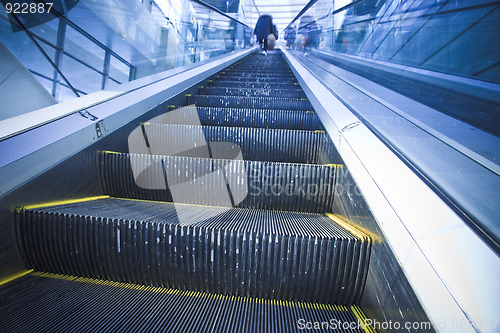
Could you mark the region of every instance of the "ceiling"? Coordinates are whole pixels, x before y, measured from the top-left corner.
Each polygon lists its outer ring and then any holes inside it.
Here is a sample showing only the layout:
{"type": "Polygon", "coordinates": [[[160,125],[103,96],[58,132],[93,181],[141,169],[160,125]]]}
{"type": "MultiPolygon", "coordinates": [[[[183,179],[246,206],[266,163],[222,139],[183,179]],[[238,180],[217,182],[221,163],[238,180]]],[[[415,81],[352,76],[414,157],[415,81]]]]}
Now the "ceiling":
{"type": "MultiPolygon", "coordinates": [[[[240,0],[202,0],[206,3],[209,4],[226,13],[234,13],[238,12],[240,0]]],[[[244,1],[246,0],[242,0],[242,2],[244,1]]]]}
{"type": "Polygon", "coordinates": [[[248,24],[249,26],[254,27],[260,15],[265,14],[269,14],[273,17],[273,21],[276,25],[279,31],[283,30],[304,7],[311,0],[205,0],[205,2],[215,7],[224,12],[231,13],[237,13],[241,4],[245,12],[245,18],[240,18],[240,20],[248,24]]]}
{"type": "Polygon", "coordinates": [[[279,31],[283,30],[307,4],[310,0],[246,0],[246,5],[247,19],[246,23],[253,27],[255,24],[259,16],[263,14],[269,14],[273,17],[273,21],[279,31]]]}

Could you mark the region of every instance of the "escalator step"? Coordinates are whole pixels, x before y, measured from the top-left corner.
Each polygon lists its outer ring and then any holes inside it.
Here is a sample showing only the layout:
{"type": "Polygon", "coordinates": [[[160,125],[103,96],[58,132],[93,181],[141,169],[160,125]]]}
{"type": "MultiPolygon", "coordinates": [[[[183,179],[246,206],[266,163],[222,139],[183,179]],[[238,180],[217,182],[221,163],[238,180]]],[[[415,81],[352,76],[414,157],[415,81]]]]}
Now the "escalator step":
{"type": "Polygon", "coordinates": [[[225,73],[247,73],[268,74],[266,73],[273,74],[279,74],[288,73],[288,74],[292,72],[288,66],[286,65],[280,65],[278,66],[274,65],[273,67],[269,68],[263,68],[259,66],[254,65],[252,66],[248,66],[241,65],[233,67],[225,71],[225,73]]]}
{"type": "Polygon", "coordinates": [[[267,82],[271,83],[280,82],[285,82],[291,84],[297,81],[294,77],[289,75],[285,77],[268,75],[264,76],[244,76],[234,74],[236,75],[217,75],[213,78],[216,80],[220,79],[225,80],[237,81],[252,82],[267,82]]]}
{"type": "Polygon", "coordinates": [[[300,88],[300,85],[290,82],[275,82],[271,83],[267,82],[253,82],[230,80],[223,80],[219,79],[214,81],[213,80],[209,82],[209,87],[222,87],[245,88],[269,89],[273,89],[277,88],[279,89],[296,88],[300,88]]]}
{"type": "Polygon", "coordinates": [[[187,105],[194,104],[198,106],[225,107],[263,109],[279,109],[303,111],[313,110],[312,106],[308,100],[304,98],[298,99],[271,97],[249,97],[243,98],[236,96],[218,96],[214,95],[212,96],[188,96],[187,105]]]}
{"type": "Polygon", "coordinates": [[[273,163],[256,161],[230,160],[173,156],[153,156],[149,155],[109,153],[103,152],[100,156],[100,174],[105,194],[115,197],[216,206],[235,206],[243,208],[324,213],[330,211],[333,204],[334,182],[337,168],[330,166],[299,164],[273,163]]]}
{"type": "MultiPolygon", "coordinates": [[[[129,143],[142,148],[138,150],[129,145],[130,152],[158,155],[172,155],[202,157],[210,157],[208,149],[202,149],[208,143],[231,143],[237,145],[241,151],[243,160],[297,163],[317,163],[325,135],[323,131],[310,131],[237,127],[211,126],[181,125],[150,123],[137,128],[129,135],[129,143]],[[146,150],[146,145],[150,146],[146,150]]],[[[230,157],[217,157],[221,159],[230,157]]]]}
{"type": "Polygon", "coordinates": [[[284,62],[284,60],[282,54],[278,52],[269,52],[267,56],[260,55],[257,51],[254,55],[248,57],[241,62],[246,63],[259,63],[263,61],[274,62],[272,63],[279,62],[284,62]]]}
{"type": "MultiPolygon", "coordinates": [[[[339,327],[353,327],[349,332],[364,333],[362,326],[358,324],[359,308],[355,306],[348,307],[294,302],[273,301],[186,291],[156,287],[146,287],[138,285],[44,273],[33,273],[11,283],[0,291],[3,332],[250,332],[300,332],[306,323],[323,322],[333,323],[339,327]]],[[[336,327],[330,326],[332,332],[336,327]]]]}
{"type": "Polygon", "coordinates": [[[335,304],[350,305],[359,300],[366,276],[370,242],[358,232],[350,232],[323,215],[221,208],[106,198],[55,206],[26,208],[16,211],[16,223],[20,247],[27,267],[39,271],[155,286],[238,296],[335,304]]]}
{"type": "MultiPolygon", "coordinates": [[[[316,113],[312,111],[305,111],[301,112],[285,110],[250,109],[232,108],[206,107],[191,107],[189,106],[184,108],[196,110],[201,125],[210,126],[245,127],[254,128],[284,129],[297,130],[322,130],[323,128],[319,119],[316,113]]],[[[190,116],[193,112],[186,112],[186,118],[183,123],[195,125],[200,123],[196,121],[189,122],[190,116]]]]}
{"type": "Polygon", "coordinates": [[[218,87],[205,87],[200,90],[200,95],[227,95],[231,96],[254,97],[271,97],[294,98],[304,98],[306,97],[305,93],[301,90],[296,88],[294,89],[283,89],[271,88],[267,89],[257,88],[218,87]]]}
{"type": "Polygon", "coordinates": [[[289,79],[295,77],[291,73],[286,71],[266,72],[245,71],[241,70],[229,70],[217,75],[221,78],[229,76],[235,76],[240,77],[246,79],[269,78],[289,79]]]}

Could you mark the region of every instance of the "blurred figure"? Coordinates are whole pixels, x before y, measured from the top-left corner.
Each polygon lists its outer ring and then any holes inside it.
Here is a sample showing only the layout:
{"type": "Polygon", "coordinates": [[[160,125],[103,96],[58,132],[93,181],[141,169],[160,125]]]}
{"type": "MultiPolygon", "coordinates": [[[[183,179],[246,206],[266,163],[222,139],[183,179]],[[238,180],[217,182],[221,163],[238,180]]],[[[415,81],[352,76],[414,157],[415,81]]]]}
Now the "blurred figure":
{"type": "Polygon", "coordinates": [[[253,38],[253,33],[251,29],[252,28],[246,27],[244,29],[244,45],[245,49],[247,47],[253,46],[254,43],[253,38]]]}
{"type": "Polygon", "coordinates": [[[272,18],[270,15],[265,14],[260,16],[257,22],[255,27],[254,32],[260,45],[263,55],[267,55],[268,45],[268,39],[267,41],[269,35],[273,35],[276,39],[278,38],[275,26],[273,25],[272,18]]]}
{"type": "Polygon", "coordinates": [[[301,50],[303,49],[304,39],[304,35],[302,34],[298,34],[296,37],[295,46],[294,44],[295,49],[301,50]]]}
{"type": "Polygon", "coordinates": [[[302,43],[301,47],[306,55],[310,49],[314,48],[318,48],[320,41],[320,30],[313,18],[309,16],[303,16],[301,20],[298,31],[299,34],[302,35],[302,43]]]}
{"type": "Polygon", "coordinates": [[[309,24],[308,28],[308,43],[305,47],[313,48],[317,49],[319,45],[320,39],[320,30],[315,21],[314,21],[309,24]]]}
{"type": "Polygon", "coordinates": [[[295,48],[296,32],[294,27],[292,26],[288,26],[285,30],[285,34],[284,38],[286,41],[287,48],[295,48]]]}

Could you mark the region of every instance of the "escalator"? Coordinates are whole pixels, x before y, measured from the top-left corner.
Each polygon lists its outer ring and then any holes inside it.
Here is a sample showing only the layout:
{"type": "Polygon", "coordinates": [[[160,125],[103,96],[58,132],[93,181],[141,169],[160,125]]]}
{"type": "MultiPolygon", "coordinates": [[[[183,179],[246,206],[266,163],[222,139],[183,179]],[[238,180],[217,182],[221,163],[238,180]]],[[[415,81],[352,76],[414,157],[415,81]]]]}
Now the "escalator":
{"type": "Polygon", "coordinates": [[[16,211],[17,240],[27,271],[0,287],[3,331],[163,331],[223,332],[239,330],[249,332],[299,331],[305,328],[352,332],[372,332],[371,327],[364,325],[365,316],[358,306],[366,280],[370,255],[370,238],[332,211],[336,181],[341,165],[335,163],[335,149],[313,109],[280,53],[276,51],[266,56],[253,54],[220,72],[196,88],[198,94],[186,94],[183,105],[170,105],[167,112],[144,122],[138,122],[128,138],[128,151],[97,151],[96,167],[103,194],[99,196],[19,207],[16,211]]]}

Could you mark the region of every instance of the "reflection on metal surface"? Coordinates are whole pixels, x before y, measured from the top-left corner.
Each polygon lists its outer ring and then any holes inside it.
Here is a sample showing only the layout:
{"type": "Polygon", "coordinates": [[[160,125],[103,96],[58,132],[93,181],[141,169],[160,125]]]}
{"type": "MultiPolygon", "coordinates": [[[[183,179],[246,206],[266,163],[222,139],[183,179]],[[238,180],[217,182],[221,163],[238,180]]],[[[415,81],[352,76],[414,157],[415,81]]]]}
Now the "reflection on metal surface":
{"type": "Polygon", "coordinates": [[[327,212],[326,216],[336,223],[348,230],[357,237],[362,241],[360,242],[364,242],[366,241],[370,243],[371,242],[370,237],[359,231],[356,228],[346,221],[338,216],[327,212]]]}
{"type": "Polygon", "coordinates": [[[335,222],[340,224],[349,230],[353,230],[353,232],[357,232],[358,237],[365,239],[372,243],[377,244],[383,243],[381,237],[373,232],[347,219],[343,216],[339,214],[335,214],[327,213],[326,215],[335,222]]]}

